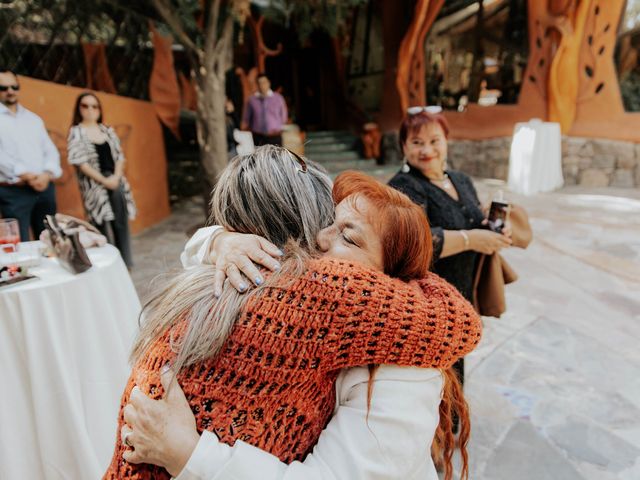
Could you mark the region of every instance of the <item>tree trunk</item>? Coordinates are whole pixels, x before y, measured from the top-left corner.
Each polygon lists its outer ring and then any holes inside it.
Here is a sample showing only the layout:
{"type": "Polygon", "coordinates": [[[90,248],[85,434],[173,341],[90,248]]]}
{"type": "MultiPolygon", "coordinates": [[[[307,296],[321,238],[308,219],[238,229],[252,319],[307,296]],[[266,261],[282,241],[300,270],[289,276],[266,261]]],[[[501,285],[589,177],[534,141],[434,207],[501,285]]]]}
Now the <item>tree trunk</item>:
{"type": "Polygon", "coordinates": [[[221,34],[215,43],[215,48],[205,48],[200,66],[195,70],[197,94],[197,114],[196,118],[197,134],[200,151],[203,176],[203,191],[205,210],[207,221],[210,217],[210,202],[212,189],[216,182],[219,175],[228,163],[228,150],[226,134],[226,116],[225,111],[226,89],[226,72],[231,67],[233,52],[233,19],[229,15],[226,20],[221,34]]]}
{"type": "Polygon", "coordinates": [[[196,120],[197,132],[203,176],[203,195],[205,206],[205,212],[208,220],[210,216],[210,201],[212,188],[215,184],[220,173],[226,166],[228,162],[228,152],[226,135],[225,102],[225,76],[218,77],[213,71],[206,75],[197,77],[198,105],[196,120]]]}

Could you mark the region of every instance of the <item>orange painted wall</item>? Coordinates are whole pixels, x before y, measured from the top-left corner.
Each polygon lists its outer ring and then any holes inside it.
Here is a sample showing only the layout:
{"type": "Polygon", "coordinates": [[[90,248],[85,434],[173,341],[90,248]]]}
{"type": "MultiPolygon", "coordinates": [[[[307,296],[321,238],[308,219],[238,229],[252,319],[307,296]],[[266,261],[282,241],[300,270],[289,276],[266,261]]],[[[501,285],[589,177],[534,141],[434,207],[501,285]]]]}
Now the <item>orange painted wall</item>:
{"type": "MultiPolygon", "coordinates": [[[[105,123],[114,127],[121,141],[124,153],[127,160],[125,174],[130,183],[139,214],[131,224],[133,234],[157,223],[170,215],[167,173],[167,164],[161,126],[151,103],[110,94],[97,92],[104,109],[105,123]]],[[[58,211],[83,218],[84,212],[74,168],[67,163],[66,140],[73,115],[73,109],[77,96],[83,89],[71,87],[20,76],[21,92],[21,104],[41,116],[54,142],[60,151],[64,175],[55,182],[58,207],[58,211]]]]}

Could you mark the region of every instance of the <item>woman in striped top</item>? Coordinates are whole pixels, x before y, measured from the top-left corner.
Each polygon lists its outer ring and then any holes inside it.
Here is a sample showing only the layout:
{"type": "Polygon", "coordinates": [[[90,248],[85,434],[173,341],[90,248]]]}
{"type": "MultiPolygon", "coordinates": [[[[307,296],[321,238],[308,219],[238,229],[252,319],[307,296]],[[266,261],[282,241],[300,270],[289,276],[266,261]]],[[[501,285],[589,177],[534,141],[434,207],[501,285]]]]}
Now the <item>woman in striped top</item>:
{"type": "Polygon", "coordinates": [[[93,93],[86,92],[79,95],[75,104],[73,121],[68,138],[68,161],[77,168],[79,184],[85,209],[90,220],[107,238],[109,242],[118,248],[127,267],[131,268],[133,264],[130,245],[130,236],[128,220],[135,218],[136,208],[128,182],[124,175],[125,160],[118,137],[113,129],[103,123],[103,113],[100,101],[93,93]]]}

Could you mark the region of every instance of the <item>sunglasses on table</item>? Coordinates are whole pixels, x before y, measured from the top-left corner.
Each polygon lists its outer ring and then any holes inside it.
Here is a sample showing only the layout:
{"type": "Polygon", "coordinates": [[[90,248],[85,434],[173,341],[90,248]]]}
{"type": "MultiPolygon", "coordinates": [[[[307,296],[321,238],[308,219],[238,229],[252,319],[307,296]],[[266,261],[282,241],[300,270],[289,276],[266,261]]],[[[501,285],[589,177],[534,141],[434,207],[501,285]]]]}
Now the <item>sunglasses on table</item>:
{"type": "Polygon", "coordinates": [[[5,92],[11,89],[14,91],[18,91],[20,90],[20,86],[16,84],[17,85],[10,85],[8,86],[0,85],[0,92],[5,92]]]}
{"type": "Polygon", "coordinates": [[[443,110],[441,106],[412,106],[407,109],[407,115],[416,115],[420,113],[425,112],[431,114],[439,114],[443,110]]]}

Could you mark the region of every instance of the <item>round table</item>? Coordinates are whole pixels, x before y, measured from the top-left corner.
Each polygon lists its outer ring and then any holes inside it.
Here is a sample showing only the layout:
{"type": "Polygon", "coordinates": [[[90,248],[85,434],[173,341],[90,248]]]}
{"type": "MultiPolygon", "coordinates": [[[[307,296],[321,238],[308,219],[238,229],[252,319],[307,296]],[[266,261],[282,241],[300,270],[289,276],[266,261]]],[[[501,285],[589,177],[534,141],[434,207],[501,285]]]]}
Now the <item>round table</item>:
{"type": "Polygon", "coordinates": [[[130,371],[128,357],[138,326],[140,303],[130,277],[117,249],[108,246],[87,250],[94,267],[76,276],[63,269],[55,259],[44,259],[41,265],[29,270],[41,279],[0,289],[0,454],[0,479],[99,479],[109,464],[115,443],[120,399],[130,371]]]}

